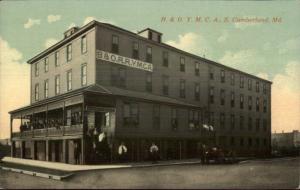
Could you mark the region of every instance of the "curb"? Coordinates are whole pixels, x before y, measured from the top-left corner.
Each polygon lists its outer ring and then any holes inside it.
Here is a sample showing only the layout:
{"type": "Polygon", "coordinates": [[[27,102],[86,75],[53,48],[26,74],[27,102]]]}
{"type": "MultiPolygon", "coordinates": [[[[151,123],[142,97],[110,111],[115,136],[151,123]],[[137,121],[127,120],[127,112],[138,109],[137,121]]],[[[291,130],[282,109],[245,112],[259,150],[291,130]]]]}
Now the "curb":
{"type": "Polygon", "coordinates": [[[62,176],[58,175],[49,174],[40,172],[36,172],[27,170],[20,169],[8,167],[0,166],[1,169],[3,170],[10,171],[18,173],[23,174],[34,176],[45,178],[47,179],[60,180],[60,181],[73,175],[73,173],[72,173],[65,175],[62,176]]]}

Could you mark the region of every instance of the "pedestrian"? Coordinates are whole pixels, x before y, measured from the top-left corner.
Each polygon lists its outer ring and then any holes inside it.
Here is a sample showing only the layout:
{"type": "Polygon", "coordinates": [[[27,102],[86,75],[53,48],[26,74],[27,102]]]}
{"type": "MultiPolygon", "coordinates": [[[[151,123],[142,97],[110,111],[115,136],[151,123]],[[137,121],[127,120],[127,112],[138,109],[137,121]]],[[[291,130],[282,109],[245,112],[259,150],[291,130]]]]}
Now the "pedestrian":
{"type": "Polygon", "coordinates": [[[156,144],[154,143],[153,142],[150,148],[150,154],[152,162],[153,163],[157,163],[158,157],[158,152],[159,150],[156,144]]]}
{"type": "Polygon", "coordinates": [[[126,161],[127,149],[127,148],[124,143],[125,142],[121,142],[121,143],[118,149],[118,153],[120,162],[125,162],[126,161]]]}
{"type": "Polygon", "coordinates": [[[207,161],[206,154],[206,150],[207,152],[206,145],[204,144],[201,145],[200,154],[201,160],[201,164],[206,164],[206,159],[207,161]]]}

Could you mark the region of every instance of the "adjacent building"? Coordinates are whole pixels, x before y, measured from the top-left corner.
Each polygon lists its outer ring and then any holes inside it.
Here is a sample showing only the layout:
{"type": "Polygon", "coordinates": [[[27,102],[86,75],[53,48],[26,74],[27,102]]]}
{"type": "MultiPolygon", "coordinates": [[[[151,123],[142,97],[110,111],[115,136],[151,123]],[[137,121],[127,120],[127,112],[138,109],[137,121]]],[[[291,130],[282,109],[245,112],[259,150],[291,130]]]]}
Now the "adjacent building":
{"type": "Polygon", "coordinates": [[[298,130],[293,130],[292,132],[272,133],[272,151],[277,151],[278,153],[285,154],[298,154],[299,156],[300,148],[300,134],[298,130]]]}
{"type": "Polygon", "coordinates": [[[72,163],[78,161],[82,164],[94,163],[117,160],[117,150],[120,143],[124,142],[128,149],[127,159],[134,161],[140,161],[148,158],[150,144],[154,142],[159,146],[161,159],[177,159],[197,157],[199,144],[203,143],[212,146],[218,146],[228,150],[234,150],[240,155],[266,155],[270,153],[271,141],[271,82],[173,47],[162,42],[162,33],[156,31],[149,28],[136,33],[109,24],[93,21],[82,27],[73,27],[64,33],[64,39],[27,61],[31,66],[31,105],[10,111],[11,123],[12,157],[72,163]],[[12,131],[13,122],[17,119],[21,121],[20,131],[12,131]]]}

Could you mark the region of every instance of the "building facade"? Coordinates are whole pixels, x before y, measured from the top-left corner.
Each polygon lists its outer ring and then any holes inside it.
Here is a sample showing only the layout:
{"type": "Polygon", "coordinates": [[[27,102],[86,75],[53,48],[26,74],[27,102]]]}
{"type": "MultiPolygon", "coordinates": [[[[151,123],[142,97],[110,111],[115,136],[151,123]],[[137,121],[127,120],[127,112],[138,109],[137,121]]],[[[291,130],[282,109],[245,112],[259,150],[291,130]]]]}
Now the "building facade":
{"type": "Polygon", "coordinates": [[[74,27],[64,33],[64,39],[27,61],[31,66],[31,105],[10,112],[11,124],[12,156],[31,159],[86,164],[117,160],[117,148],[122,141],[128,148],[128,159],[134,161],[146,160],[149,156],[149,147],[152,142],[156,143],[160,149],[159,153],[162,159],[179,159],[196,157],[199,144],[203,143],[212,146],[218,146],[228,150],[234,150],[241,155],[266,155],[270,153],[271,131],[271,82],[246,73],[180,50],[163,43],[161,33],[148,28],[137,33],[132,32],[109,24],[93,21],[80,28],[74,27]],[[13,122],[17,119],[21,121],[20,131],[12,131],[13,122]]]}
{"type": "Polygon", "coordinates": [[[292,132],[272,133],[272,151],[275,152],[279,153],[283,155],[299,155],[300,153],[300,132],[297,130],[293,130],[292,132]]]}

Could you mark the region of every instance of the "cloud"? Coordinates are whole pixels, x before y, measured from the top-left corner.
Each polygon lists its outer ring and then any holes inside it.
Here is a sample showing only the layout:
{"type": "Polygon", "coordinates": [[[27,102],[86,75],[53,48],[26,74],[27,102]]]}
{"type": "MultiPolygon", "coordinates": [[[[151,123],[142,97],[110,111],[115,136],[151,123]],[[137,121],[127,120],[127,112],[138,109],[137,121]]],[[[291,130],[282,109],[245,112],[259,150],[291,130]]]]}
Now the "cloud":
{"type": "Polygon", "coordinates": [[[68,29],[69,29],[76,26],[76,24],[75,23],[71,23],[68,27],[68,29]]]}
{"type": "Polygon", "coordinates": [[[217,40],[219,43],[225,42],[227,39],[229,35],[227,30],[223,30],[223,31],[221,35],[217,40]]]}
{"type": "Polygon", "coordinates": [[[24,24],[24,28],[28,29],[35,25],[39,25],[40,23],[40,19],[35,19],[29,18],[27,22],[24,24]]]}
{"type": "MultiPolygon", "coordinates": [[[[10,47],[9,43],[0,36],[0,45],[1,49],[0,60],[0,84],[1,88],[0,99],[0,138],[8,138],[10,130],[9,125],[9,116],[8,112],[15,109],[25,105],[29,104],[30,84],[30,67],[27,63],[22,63],[23,56],[21,52],[14,48],[10,47]]],[[[15,121],[14,124],[18,124],[15,121]]]]}
{"type": "Polygon", "coordinates": [[[96,18],[91,16],[87,17],[86,17],[83,22],[83,25],[85,25],[94,20],[96,20],[96,18]]]}
{"type": "Polygon", "coordinates": [[[291,39],[290,39],[286,41],[279,44],[278,47],[278,53],[280,54],[284,54],[290,51],[296,50],[300,50],[300,37],[295,38],[291,39]]]}
{"type": "Polygon", "coordinates": [[[272,131],[282,132],[280,131],[284,130],[285,132],[295,130],[297,129],[300,130],[300,85],[299,87],[300,77],[299,73],[300,71],[300,61],[291,61],[286,64],[284,73],[275,75],[273,80],[272,91],[272,131]]]}
{"type": "Polygon", "coordinates": [[[258,73],[256,76],[263,79],[268,80],[269,80],[269,75],[266,73],[258,73]]]}
{"type": "Polygon", "coordinates": [[[272,48],[272,44],[270,42],[266,42],[265,44],[264,42],[263,49],[263,50],[267,51],[271,49],[272,48]]]}
{"type": "Polygon", "coordinates": [[[203,56],[205,53],[206,57],[210,54],[210,47],[208,43],[202,35],[197,34],[190,32],[178,36],[178,40],[176,41],[171,40],[166,42],[166,44],[168,44],[179,49],[192,53],[199,54],[197,55],[203,56]]]}
{"type": "Polygon", "coordinates": [[[44,46],[47,48],[48,48],[57,43],[58,41],[59,40],[52,38],[48,38],[50,39],[46,39],[44,46]]]}
{"type": "Polygon", "coordinates": [[[61,19],[61,15],[48,15],[47,19],[48,23],[50,23],[58,21],[61,19]]]}
{"type": "Polygon", "coordinates": [[[246,68],[244,67],[250,64],[250,60],[254,57],[255,53],[255,51],[250,49],[246,49],[248,50],[241,50],[237,52],[227,51],[225,53],[223,57],[219,59],[219,62],[225,65],[230,66],[236,68],[246,68]]]}

